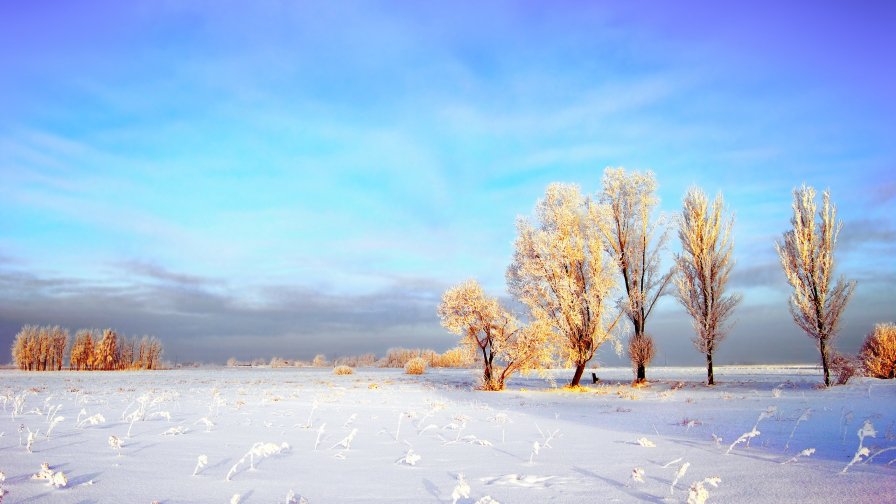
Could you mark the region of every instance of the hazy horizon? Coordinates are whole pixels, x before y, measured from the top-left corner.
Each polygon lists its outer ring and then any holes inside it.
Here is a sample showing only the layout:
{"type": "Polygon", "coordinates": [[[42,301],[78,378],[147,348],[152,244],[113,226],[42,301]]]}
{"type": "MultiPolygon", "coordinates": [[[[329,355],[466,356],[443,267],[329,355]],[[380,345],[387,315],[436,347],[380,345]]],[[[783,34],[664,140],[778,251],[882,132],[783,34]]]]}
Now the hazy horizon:
{"type": "MultiPolygon", "coordinates": [[[[44,8],[30,1],[0,5],[1,60],[0,105],[0,361],[8,363],[10,343],[23,324],[58,324],[72,329],[109,326],[126,335],[156,335],[164,342],[166,360],[214,362],[236,359],[384,353],[389,347],[448,349],[459,339],[440,327],[435,308],[444,289],[471,277],[509,303],[503,275],[511,259],[516,217],[529,215],[549,182],[571,182],[594,194],[607,165],[654,172],[659,183],[660,211],[674,213],[690,185],[723,195],[734,214],[734,268],[730,288],[743,294],[732,332],[717,350],[715,363],[815,363],[819,352],[791,320],[786,301],[789,292],[773,244],[789,227],[791,190],[804,183],[830,191],[844,225],[837,251],[837,274],[859,282],[846,314],[837,347],[852,354],[875,323],[896,319],[896,147],[892,118],[896,116],[896,4],[872,1],[861,5],[684,2],[673,5],[562,2],[549,4],[513,2],[402,5],[386,3],[268,2],[250,6],[226,2],[83,2],[44,8]]],[[[692,329],[685,311],[669,295],[646,323],[658,346],[656,365],[701,365],[705,360],[691,345],[692,329]]],[[[601,365],[626,365],[607,347],[597,355],[601,365]]],[[[664,259],[667,268],[679,246],[673,231],[664,259]]]]}

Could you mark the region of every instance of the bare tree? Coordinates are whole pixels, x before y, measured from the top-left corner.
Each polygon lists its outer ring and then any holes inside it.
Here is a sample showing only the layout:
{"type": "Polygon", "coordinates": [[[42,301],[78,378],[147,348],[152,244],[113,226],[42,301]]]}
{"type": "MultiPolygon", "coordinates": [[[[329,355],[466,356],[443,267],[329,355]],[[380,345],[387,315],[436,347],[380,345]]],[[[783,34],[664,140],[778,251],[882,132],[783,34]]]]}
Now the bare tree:
{"type": "Polygon", "coordinates": [[[691,188],[685,196],[678,232],[683,252],[675,256],[677,271],[675,282],[677,289],[676,297],[691,317],[696,336],[693,341],[698,350],[705,354],[707,365],[707,384],[714,385],[713,364],[713,351],[727,333],[726,321],[742,298],[739,294],[725,294],[726,287],[733,264],[731,256],[733,246],[730,233],[733,225],[733,217],[723,220],[724,199],[720,193],[710,205],[707,197],[700,188],[691,188]]]}
{"type": "Polygon", "coordinates": [[[816,340],[821,356],[825,386],[830,386],[830,360],[832,341],[839,330],[840,317],[854,291],[856,283],[840,277],[834,285],[832,281],[834,269],[834,249],[843,222],[836,222],[836,209],[831,203],[829,190],[824,191],[822,209],[816,213],[815,189],[804,185],[794,191],[792,229],[784,233],[782,241],[775,244],[783,270],[793,290],[789,303],[790,312],[796,324],[811,337],[816,340]]]}
{"type": "Polygon", "coordinates": [[[536,204],[536,224],[522,218],[518,222],[518,234],[513,261],[506,274],[510,292],[529,309],[533,320],[539,321],[550,328],[564,353],[565,361],[576,368],[569,386],[577,386],[587,364],[601,345],[612,338],[612,332],[621,317],[608,314],[613,303],[612,294],[617,281],[606,260],[597,224],[600,219],[600,210],[597,204],[582,195],[577,185],[568,184],[552,184],[547,187],[545,197],[536,204]]]}
{"type": "MultiPolygon", "coordinates": [[[[636,171],[628,173],[622,168],[606,168],[603,178],[603,187],[600,199],[606,209],[604,217],[598,223],[606,249],[614,259],[623,279],[625,296],[621,303],[623,311],[633,327],[633,338],[640,340],[651,339],[646,330],[646,322],[657,301],[665,293],[675,269],[660,274],[660,254],[668,238],[668,230],[664,229],[660,219],[654,220],[651,215],[658,202],[656,194],[657,183],[652,172],[641,173],[636,171]]],[[[631,355],[636,374],[636,383],[646,382],[646,367],[650,359],[636,359],[631,355]]],[[[646,348],[647,344],[641,340],[634,345],[638,348],[646,348]]]]}
{"type": "Polygon", "coordinates": [[[483,378],[482,389],[487,390],[503,390],[507,379],[515,372],[542,368],[551,361],[551,352],[547,342],[549,329],[538,321],[524,327],[494,298],[486,296],[478,282],[469,280],[446,291],[438,308],[438,312],[442,325],[451,332],[462,336],[461,344],[473,352],[481,352],[483,360],[483,378]]]}

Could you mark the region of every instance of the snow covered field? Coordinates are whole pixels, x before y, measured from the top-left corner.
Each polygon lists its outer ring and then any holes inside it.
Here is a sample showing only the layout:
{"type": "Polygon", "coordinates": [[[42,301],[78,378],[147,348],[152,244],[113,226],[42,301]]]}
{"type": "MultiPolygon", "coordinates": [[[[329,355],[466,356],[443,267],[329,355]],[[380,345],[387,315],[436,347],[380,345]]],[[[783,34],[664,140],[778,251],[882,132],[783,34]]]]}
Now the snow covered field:
{"type": "Polygon", "coordinates": [[[712,478],[702,484],[712,502],[896,502],[896,461],[896,449],[873,456],[881,449],[896,447],[896,382],[857,378],[848,386],[819,390],[820,373],[812,367],[716,367],[717,387],[703,387],[704,369],[650,368],[651,387],[632,390],[629,369],[599,369],[600,383],[578,393],[561,389],[571,371],[555,371],[556,382],[533,377],[513,379],[505,393],[473,391],[476,373],[469,370],[430,370],[423,376],[406,376],[399,370],[368,369],[343,377],[318,369],[212,369],[145,372],[0,372],[0,470],[6,474],[4,502],[165,502],[235,502],[285,503],[290,493],[313,504],[338,502],[483,503],[687,502],[691,484],[712,478]],[[30,479],[46,461],[50,472],[64,472],[68,485],[54,488],[47,480],[30,479]],[[862,428],[870,454],[842,472],[857,452],[862,428]],[[755,429],[759,434],[730,448],[737,439],[755,429]],[[37,433],[28,449],[29,431],[37,433]]]}

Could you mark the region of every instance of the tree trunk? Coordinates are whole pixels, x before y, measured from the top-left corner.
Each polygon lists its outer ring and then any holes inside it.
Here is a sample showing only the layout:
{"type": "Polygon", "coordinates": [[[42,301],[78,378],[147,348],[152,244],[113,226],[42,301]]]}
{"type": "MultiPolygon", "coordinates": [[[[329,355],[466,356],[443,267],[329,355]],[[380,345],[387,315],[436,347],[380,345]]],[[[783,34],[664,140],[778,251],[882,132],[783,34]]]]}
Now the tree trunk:
{"type": "Polygon", "coordinates": [[[577,364],[575,369],[575,373],[569,386],[571,387],[575,387],[579,385],[580,381],[585,369],[585,364],[577,364]]]}
{"type": "Polygon", "coordinates": [[[481,348],[483,356],[484,369],[483,380],[483,389],[487,390],[491,390],[492,382],[492,360],[484,347],[481,348]]]}
{"type": "Polygon", "coordinates": [[[646,369],[643,363],[639,363],[637,366],[636,383],[646,383],[646,369]]]}
{"type": "Polygon", "coordinates": [[[828,352],[826,343],[826,339],[820,339],[819,343],[823,369],[824,377],[824,383],[826,387],[830,387],[830,378],[829,363],[828,352]]]}
{"type": "Polygon", "coordinates": [[[708,385],[714,385],[713,363],[712,358],[712,354],[713,353],[709,352],[706,354],[707,366],[708,385]]]}

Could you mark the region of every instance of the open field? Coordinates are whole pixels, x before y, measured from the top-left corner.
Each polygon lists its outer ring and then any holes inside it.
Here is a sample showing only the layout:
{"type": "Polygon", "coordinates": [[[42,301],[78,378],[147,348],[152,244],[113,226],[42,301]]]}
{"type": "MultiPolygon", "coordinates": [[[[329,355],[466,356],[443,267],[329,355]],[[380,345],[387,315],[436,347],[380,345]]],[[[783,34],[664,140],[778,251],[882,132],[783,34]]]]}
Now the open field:
{"type": "Polygon", "coordinates": [[[718,488],[704,482],[710,502],[887,502],[896,501],[896,461],[896,449],[859,461],[843,473],[859,447],[859,432],[868,420],[876,432],[862,441],[871,454],[896,445],[896,382],[857,378],[846,386],[818,390],[820,371],[811,367],[716,367],[717,386],[708,389],[699,382],[706,371],[699,368],[652,368],[650,388],[631,389],[629,369],[599,369],[602,382],[575,393],[560,388],[571,372],[554,371],[555,382],[535,377],[514,379],[503,393],[473,391],[477,375],[472,370],[430,370],[423,376],[406,376],[398,370],[364,369],[343,377],[321,369],[208,369],[147,372],[0,372],[0,470],[6,474],[4,502],[86,503],[91,502],[230,502],[239,493],[239,502],[286,502],[289,491],[311,503],[352,502],[492,502],[486,496],[502,503],[687,502],[692,483],[718,476],[718,488]],[[55,488],[43,480],[31,479],[44,462],[67,477],[67,486],[55,488]],[[729,446],[754,428],[760,433],[745,443],[729,446]],[[816,451],[783,464],[811,447],[816,451]],[[29,431],[38,432],[27,450],[29,431]],[[120,440],[120,452],[110,440],[111,435],[120,440]],[[197,470],[200,455],[208,461],[197,470]]]}

